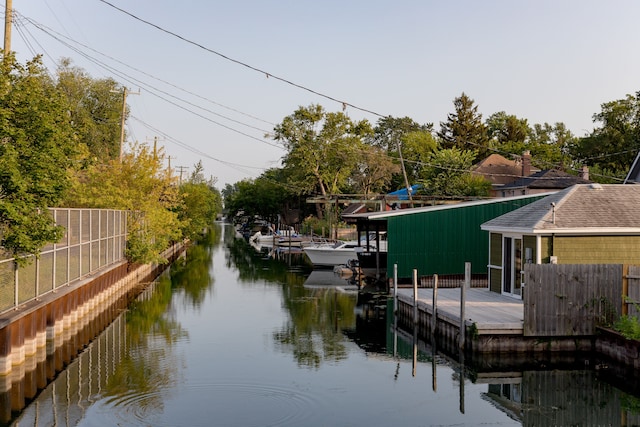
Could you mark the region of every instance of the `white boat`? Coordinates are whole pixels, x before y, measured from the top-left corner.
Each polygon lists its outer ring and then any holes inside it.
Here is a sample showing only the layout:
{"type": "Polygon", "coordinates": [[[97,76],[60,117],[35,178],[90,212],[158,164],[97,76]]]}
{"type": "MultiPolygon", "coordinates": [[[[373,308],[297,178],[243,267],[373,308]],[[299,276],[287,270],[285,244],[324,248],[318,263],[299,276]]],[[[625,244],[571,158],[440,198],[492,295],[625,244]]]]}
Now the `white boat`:
{"type": "Polygon", "coordinates": [[[357,241],[343,242],[345,241],[339,241],[332,244],[330,243],[325,243],[303,247],[303,251],[314,266],[327,266],[344,265],[348,263],[352,260],[357,260],[357,252],[364,250],[363,246],[359,246],[357,241]]]}
{"type": "Polygon", "coordinates": [[[250,242],[263,246],[273,246],[277,244],[282,235],[275,233],[263,234],[259,231],[252,235],[249,239],[250,242]]]}

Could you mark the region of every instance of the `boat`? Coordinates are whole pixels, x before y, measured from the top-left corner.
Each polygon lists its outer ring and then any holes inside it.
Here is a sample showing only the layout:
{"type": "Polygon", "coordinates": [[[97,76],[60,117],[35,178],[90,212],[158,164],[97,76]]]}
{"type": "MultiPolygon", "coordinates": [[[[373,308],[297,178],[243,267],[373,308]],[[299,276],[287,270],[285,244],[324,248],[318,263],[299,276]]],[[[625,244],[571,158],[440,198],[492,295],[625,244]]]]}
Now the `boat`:
{"type": "Polygon", "coordinates": [[[273,233],[263,234],[262,232],[258,231],[249,238],[249,241],[258,245],[265,246],[273,246],[277,244],[282,235],[277,233],[273,233]]]}
{"type": "Polygon", "coordinates": [[[332,267],[338,265],[346,265],[352,260],[357,260],[357,253],[365,249],[356,241],[337,241],[333,243],[320,243],[303,247],[303,251],[314,266],[327,267],[332,267]]]}

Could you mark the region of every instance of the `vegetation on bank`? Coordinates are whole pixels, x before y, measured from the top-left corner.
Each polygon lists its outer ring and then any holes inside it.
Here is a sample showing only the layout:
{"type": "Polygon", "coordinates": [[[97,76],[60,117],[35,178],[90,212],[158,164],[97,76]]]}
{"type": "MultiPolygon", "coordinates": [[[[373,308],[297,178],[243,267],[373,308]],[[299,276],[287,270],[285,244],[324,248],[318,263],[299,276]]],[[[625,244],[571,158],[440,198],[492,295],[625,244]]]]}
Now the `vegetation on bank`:
{"type": "Polygon", "coordinates": [[[190,177],[182,182],[166,167],[163,151],[138,144],[126,148],[121,156],[120,141],[123,87],[112,79],[93,79],[81,69],[72,66],[69,60],[63,61],[55,76],[51,76],[38,57],[23,65],[18,63],[13,56],[7,56],[0,64],[0,163],[0,246],[3,251],[19,259],[22,255],[36,254],[46,243],[58,241],[64,231],[55,225],[46,208],[57,207],[124,209],[131,212],[128,224],[129,237],[126,253],[131,262],[163,261],[159,254],[173,241],[197,238],[222,210],[222,198],[214,186],[216,180],[206,180],[199,162],[190,177]]]}
{"type": "Polygon", "coordinates": [[[329,112],[319,105],[302,106],[281,121],[268,136],[285,148],[281,167],[268,170],[259,177],[228,185],[223,191],[228,216],[232,217],[241,212],[272,218],[283,213],[283,208],[300,210],[299,220],[311,214],[321,218],[336,208],[325,204],[307,204],[306,199],[339,194],[354,198],[367,198],[397,190],[415,184],[423,184],[416,195],[437,199],[456,199],[486,197],[491,186],[484,178],[471,173],[472,166],[494,152],[510,159],[519,158],[526,151],[530,152],[533,167],[541,170],[556,169],[578,175],[585,165],[589,167],[591,180],[603,183],[622,183],[640,148],[640,91],[623,99],[602,103],[600,112],[593,114],[594,130],[581,137],[575,136],[563,122],[530,124],[528,120],[504,111],[495,112],[484,119],[473,99],[464,93],[453,100],[454,111],[436,128],[433,123],[421,123],[409,117],[382,117],[374,125],[365,120],[354,120],[343,112],[329,112]],[[261,197],[260,203],[253,199],[252,195],[261,197]]]}

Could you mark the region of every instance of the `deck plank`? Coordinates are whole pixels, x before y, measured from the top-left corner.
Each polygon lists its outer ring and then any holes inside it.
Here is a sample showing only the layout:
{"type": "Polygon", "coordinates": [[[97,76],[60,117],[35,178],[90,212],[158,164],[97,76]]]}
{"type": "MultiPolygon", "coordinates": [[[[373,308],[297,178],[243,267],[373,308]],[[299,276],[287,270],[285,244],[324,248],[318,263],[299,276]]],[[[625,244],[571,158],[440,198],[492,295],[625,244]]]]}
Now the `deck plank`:
{"type": "MultiPolygon", "coordinates": [[[[475,324],[479,334],[488,333],[523,334],[524,309],[522,301],[496,293],[484,288],[472,288],[467,290],[466,295],[465,315],[467,324],[475,324]]],[[[439,318],[446,319],[453,323],[460,321],[460,288],[444,288],[438,290],[437,310],[439,318]]],[[[418,293],[418,305],[425,308],[427,312],[432,313],[432,302],[433,290],[429,288],[419,288],[418,293]]],[[[398,298],[412,305],[413,301],[413,289],[398,289],[398,298]]]]}

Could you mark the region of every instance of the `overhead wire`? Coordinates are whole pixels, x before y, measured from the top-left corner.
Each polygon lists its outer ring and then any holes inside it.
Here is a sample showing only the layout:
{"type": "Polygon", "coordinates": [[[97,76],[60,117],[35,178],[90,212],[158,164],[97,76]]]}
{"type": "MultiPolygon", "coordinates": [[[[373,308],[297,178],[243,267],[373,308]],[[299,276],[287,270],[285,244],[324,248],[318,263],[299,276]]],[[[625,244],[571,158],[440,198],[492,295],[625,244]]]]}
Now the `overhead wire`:
{"type": "Polygon", "coordinates": [[[34,21],[26,18],[30,22],[37,28],[57,41],[93,63],[107,70],[111,73],[132,84],[138,84],[144,87],[152,95],[181,109],[226,129],[262,143],[281,149],[284,148],[282,146],[254,136],[219,122],[168,99],[158,94],[161,93],[186,104],[195,107],[212,114],[226,119],[235,123],[243,125],[262,132],[269,135],[269,131],[244,123],[217,113],[176,96],[116,69],[84,52],[80,49],[61,38],[66,38],[58,33],[54,34],[47,31],[44,26],[41,26],[34,21]]]}
{"type": "MultiPolygon", "coordinates": [[[[347,106],[365,112],[381,117],[387,117],[383,115],[321,93],[250,65],[230,57],[186,38],[175,33],[143,19],[105,0],[99,0],[103,3],[143,23],[200,48],[230,61],[279,80],[283,82],[315,94],[330,100],[341,104],[343,108],[347,106]]],[[[218,114],[207,109],[194,104],[152,86],[146,85],[154,89],[149,92],[161,99],[213,123],[248,137],[275,147],[282,148],[281,146],[271,143],[222,124],[164,98],[153,91],[157,91],[187,104],[234,122],[258,130],[266,131],[218,114]]],[[[221,104],[216,103],[191,92],[187,91],[142,71],[138,70],[108,56],[94,50],[78,42],[74,41],[73,42],[91,50],[141,73],[192,95],[194,95],[223,107],[229,108],[221,104]]],[[[25,18],[39,29],[96,64],[96,60],[90,58],[88,55],[69,45],[45,30],[45,27],[28,18],[25,18]]],[[[405,159],[405,161],[426,166],[461,172],[471,172],[471,170],[462,170],[439,165],[416,161],[411,161],[405,159]]],[[[131,79],[139,82],[141,81],[116,70],[98,61],[98,65],[105,67],[113,73],[117,73],[123,78],[131,79]]],[[[203,153],[199,153],[210,158],[212,157],[203,153]]],[[[597,156],[589,159],[599,158],[604,156],[597,156]]],[[[258,120],[262,120],[252,116],[248,116],[258,120]]],[[[619,179],[614,177],[606,177],[613,179],[619,179]]],[[[545,179],[543,176],[537,179],[545,179]]],[[[237,110],[232,109],[230,110],[238,112],[237,110]]],[[[498,149],[493,151],[500,152],[498,149]]],[[[266,123],[270,123],[263,120],[266,123]]]]}
{"type": "MultiPolygon", "coordinates": [[[[22,17],[37,28],[48,35],[54,34],[93,52],[101,56],[113,61],[134,71],[188,94],[204,101],[245,116],[252,119],[274,126],[276,124],[272,122],[228,106],[205,97],[199,94],[176,85],[144,71],[120,60],[90,47],[89,46],[62,34],[32,19],[27,17],[22,17]]],[[[214,113],[224,118],[227,117],[214,113]]]]}
{"type": "MultiPolygon", "coordinates": [[[[68,38],[33,21],[28,18],[25,18],[37,28],[56,40],[92,62],[123,78],[127,78],[130,83],[134,81],[138,84],[146,86],[156,91],[186,104],[194,107],[237,124],[268,134],[270,131],[234,119],[223,115],[176,96],[166,91],[150,85],[141,80],[126,74],[89,55],[78,48],[60,38],[65,38],[71,42],[79,45],[110,59],[124,65],[123,63],[86,46],[72,39],[68,38]]],[[[191,92],[185,90],[132,67],[128,67],[134,70],[156,80],[169,85],[192,95],[196,95],[191,92]]],[[[198,97],[204,100],[211,101],[201,96],[198,97]]],[[[211,122],[227,127],[214,121],[211,122]]],[[[263,120],[266,123],[270,123],[263,120]]],[[[263,142],[263,140],[257,139],[263,142]]]]}
{"type": "Polygon", "coordinates": [[[105,0],[98,0],[103,3],[138,21],[155,28],[160,31],[170,35],[210,53],[214,54],[224,59],[237,64],[266,76],[311,93],[340,104],[343,109],[350,107],[354,109],[380,117],[386,117],[386,116],[371,110],[357,106],[353,104],[322,93],[269,72],[248,64],[239,60],[235,59],[171,31],[151,22],[141,18],[105,0]]]}

